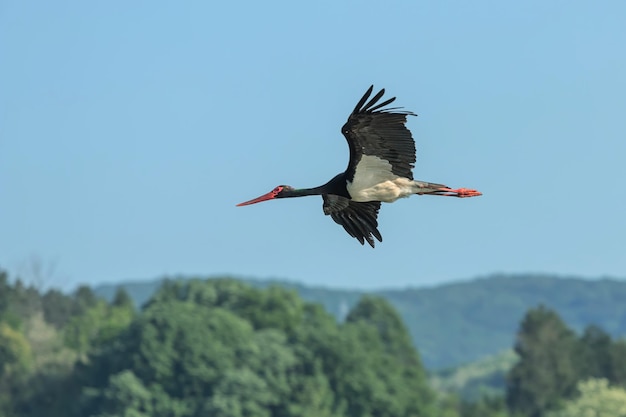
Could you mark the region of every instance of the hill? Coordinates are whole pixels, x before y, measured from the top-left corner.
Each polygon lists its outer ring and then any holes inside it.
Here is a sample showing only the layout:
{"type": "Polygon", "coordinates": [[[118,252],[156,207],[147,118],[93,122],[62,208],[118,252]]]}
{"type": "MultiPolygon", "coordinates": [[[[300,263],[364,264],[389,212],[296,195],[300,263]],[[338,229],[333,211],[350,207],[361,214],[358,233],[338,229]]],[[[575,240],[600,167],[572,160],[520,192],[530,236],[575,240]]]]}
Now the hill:
{"type": "Polygon", "coordinates": [[[465,400],[472,401],[478,400],[484,396],[494,396],[503,395],[505,391],[506,381],[506,375],[518,360],[518,357],[511,348],[498,354],[491,356],[457,367],[439,371],[431,374],[430,379],[431,384],[437,391],[449,393],[455,393],[465,400]]]}
{"type": "MultiPolygon", "coordinates": [[[[285,281],[266,281],[244,280],[256,286],[278,285],[296,290],[304,300],[320,303],[340,320],[363,294],[370,293],[385,297],[399,311],[409,330],[426,366],[432,370],[440,370],[475,361],[511,348],[519,322],[529,308],[543,304],[557,311],[569,326],[579,331],[589,324],[599,325],[614,336],[626,336],[626,281],[611,279],[590,280],[533,274],[497,275],[427,288],[413,288],[376,291],[371,292],[313,287],[285,281]]],[[[148,282],[132,282],[115,285],[102,285],[94,288],[95,293],[110,300],[118,286],[124,287],[139,306],[143,304],[162,283],[161,279],[148,282]]]]}

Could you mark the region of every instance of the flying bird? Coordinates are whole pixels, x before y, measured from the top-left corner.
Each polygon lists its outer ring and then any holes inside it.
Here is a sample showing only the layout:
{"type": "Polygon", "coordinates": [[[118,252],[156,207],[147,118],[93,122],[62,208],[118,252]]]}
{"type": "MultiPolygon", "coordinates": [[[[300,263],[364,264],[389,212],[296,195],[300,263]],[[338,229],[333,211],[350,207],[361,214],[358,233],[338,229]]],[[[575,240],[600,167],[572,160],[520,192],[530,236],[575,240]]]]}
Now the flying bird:
{"type": "Polygon", "coordinates": [[[373,91],[373,84],[359,101],[341,129],[348,143],[350,154],[349,162],[346,170],[333,178],[325,184],[314,188],[297,189],[287,185],[279,185],[268,193],[237,205],[244,206],[274,199],[318,195],[322,195],[324,215],[330,215],[333,220],[344,228],[347,233],[364,245],[365,241],[373,248],[375,244],[374,237],[382,243],[382,237],[378,229],[377,216],[382,202],[390,203],[413,194],[447,196],[463,198],[483,195],[476,190],[463,188],[453,189],[441,184],[414,180],[412,171],[416,160],[416,148],[411,133],[406,126],[407,116],[417,116],[413,112],[403,111],[399,107],[383,108],[395,101],[395,96],[379,103],[385,92],[381,90],[368,101],[373,91]]]}

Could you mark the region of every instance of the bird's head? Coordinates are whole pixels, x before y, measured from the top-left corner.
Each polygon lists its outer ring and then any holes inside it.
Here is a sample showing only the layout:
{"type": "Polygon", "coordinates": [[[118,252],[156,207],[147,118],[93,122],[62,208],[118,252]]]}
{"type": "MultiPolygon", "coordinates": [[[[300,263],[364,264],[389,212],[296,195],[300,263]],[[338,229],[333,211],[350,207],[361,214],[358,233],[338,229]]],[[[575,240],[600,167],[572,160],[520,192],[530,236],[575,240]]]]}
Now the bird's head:
{"type": "Polygon", "coordinates": [[[241,206],[249,205],[278,198],[286,197],[289,192],[294,190],[294,188],[290,186],[286,185],[278,185],[270,192],[248,201],[236,205],[241,206]]]}

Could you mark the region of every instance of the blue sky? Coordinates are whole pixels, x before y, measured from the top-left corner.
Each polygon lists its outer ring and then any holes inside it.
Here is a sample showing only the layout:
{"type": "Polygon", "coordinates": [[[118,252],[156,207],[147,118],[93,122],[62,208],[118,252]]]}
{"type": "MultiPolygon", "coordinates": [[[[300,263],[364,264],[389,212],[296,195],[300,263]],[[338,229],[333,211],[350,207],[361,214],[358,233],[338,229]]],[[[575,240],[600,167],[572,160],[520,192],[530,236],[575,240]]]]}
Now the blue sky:
{"type": "Polygon", "coordinates": [[[626,58],[625,1],[405,2],[334,1],[310,2],[159,2],[3,1],[0,10],[0,267],[16,272],[34,256],[56,266],[48,284],[69,288],[79,284],[156,278],[165,274],[218,274],[294,280],[310,284],[359,288],[420,286],[500,272],[539,272],[587,276],[626,277],[626,164],[626,58]],[[419,196],[382,206],[379,222],[384,241],[374,249],[361,246],[321,211],[321,197],[281,200],[236,209],[235,205],[286,183],[299,188],[319,185],[345,169],[349,151],[339,128],[370,83],[387,89],[400,105],[420,115],[408,121],[419,150],[415,179],[480,189],[484,197],[459,199],[419,196]]]}

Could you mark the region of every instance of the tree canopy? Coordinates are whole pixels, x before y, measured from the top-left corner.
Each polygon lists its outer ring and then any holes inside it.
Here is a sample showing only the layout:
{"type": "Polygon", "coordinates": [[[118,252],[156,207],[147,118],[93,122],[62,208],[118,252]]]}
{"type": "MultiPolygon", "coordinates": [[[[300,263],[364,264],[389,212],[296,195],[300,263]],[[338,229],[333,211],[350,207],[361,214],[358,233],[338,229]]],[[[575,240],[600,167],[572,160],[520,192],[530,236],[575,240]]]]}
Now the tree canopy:
{"type": "Polygon", "coordinates": [[[591,379],[579,382],[578,387],[579,397],[565,403],[563,408],[557,411],[550,412],[547,417],[626,417],[626,390],[618,387],[610,387],[608,379],[591,379]]]}
{"type": "Polygon", "coordinates": [[[306,303],[295,292],[277,287],[257,289],[231,279],[219,279],[210,281],[167,282],[124,332],[100,345],[82,370],[81,377],[92,384],[81,396],[79,413],[86,416],[107,415],[199,416],[208,415],[236,417],[309,416],[435,416],[434,395],[427,383],[425,370],[406,330],[396,312],[383,299],[365,298],[355,306],[345,323],[341,324],[317,305],[306,303]],[[122,392],[124,386],[126,409],[116,392],[122,392]]]}
{"type": "Polygon", "coordinates": [[[616,414],[626,383],[626,341],[615,338],[598,325],[587,326],[580,334],[569,328],[554,310],[541,306],[528,310],[520,324],[514,348],[518,360],[505,378],[506,396],[488,395],[467,402],[452,394],[435,392],[430,386],[421,358],[399,313],[386,299],[366,294],[352,304],[340,321],[320,304],[305,301],[292,289],[275,286],[258,287],[233,279],[169,280],[138,310],[126,290],[115,291],[108,301],[101,299],[86,285],[69,295],[52,288],[44,293],[0,272],[0,417],[61,416],[65,417],[162,416],[283,417],[576,417],[590,411],[616,414]]]}

